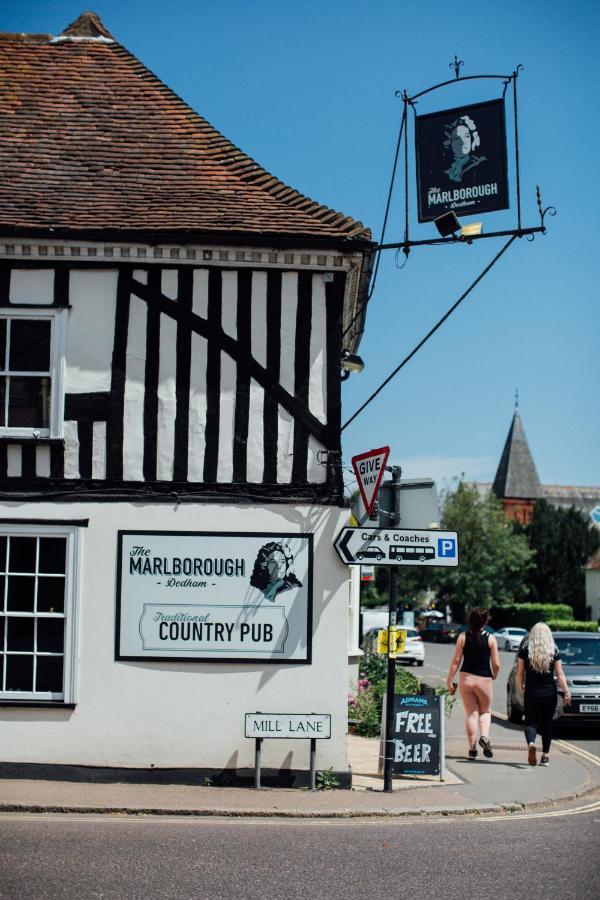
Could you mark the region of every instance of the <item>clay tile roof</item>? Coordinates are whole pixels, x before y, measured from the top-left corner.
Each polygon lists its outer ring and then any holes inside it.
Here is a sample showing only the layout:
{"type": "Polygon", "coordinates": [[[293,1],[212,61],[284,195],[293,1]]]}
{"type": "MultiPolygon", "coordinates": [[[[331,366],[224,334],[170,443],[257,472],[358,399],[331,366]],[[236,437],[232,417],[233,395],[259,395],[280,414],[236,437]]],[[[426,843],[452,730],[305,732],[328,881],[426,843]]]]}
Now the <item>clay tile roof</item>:
{"type": "Polygon", "coordinates": [[[59,36],[0,34],[0,229],[15,234],[38,233],[48,229],[78,235],[164,232],[216,236],[254,235],[263,238],[304,238],[320,243],[370,241],[370,233],[361,223],[310,200],[268,173],[179,98],[113,37],[94,13],[84,13],[59,36]]]}
{"type": "Polygon", "coordinates": [[[498,498],[535,499],[543,496],[541,485],[525,434],[518,411],[515,411],[493,484],[492,489],[498,498]]]}

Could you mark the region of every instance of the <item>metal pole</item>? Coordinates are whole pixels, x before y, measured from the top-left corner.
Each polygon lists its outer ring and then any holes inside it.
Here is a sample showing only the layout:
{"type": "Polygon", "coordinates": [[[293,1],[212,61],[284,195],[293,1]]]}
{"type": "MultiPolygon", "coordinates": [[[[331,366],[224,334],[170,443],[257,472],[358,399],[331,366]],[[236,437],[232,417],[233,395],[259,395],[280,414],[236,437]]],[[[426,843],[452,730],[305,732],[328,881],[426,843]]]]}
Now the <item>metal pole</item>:
{"type": "Polygon", "coordinates": [[[316,791],[316,739],[311,738],[310,743],[310,791],[316,791]]]}
{"type": "Polygon", "coordinates": [[[261,750],[262,738],[256,738],[255,743],[255,769],[254,786],[257,790],[261,788],[261,750]]]}
{"type": "MultiPolygon", "coordinates": [[[[394,751],[393,730],[395,683],[395,656],[390,656],[391,638],[391,629],[396,626],[397,612],[397,582],[395,566],[391,565],[389,569],[389,607],[388,630],[388,649],[385,730],[384,777],[384,792],[392,792],[393,788],[392,776],[394,751]]],[[[393,509],[391,526],[396,528],[400,523],[400,490],[401,470],[400,466],[392,466],[392,475],[393,509]]]]}
{"type": "Polygon", "coordinates": [[[445,781],[445,699],[444,695],[441,695],[440,700],[440,781],[445,781]]]}

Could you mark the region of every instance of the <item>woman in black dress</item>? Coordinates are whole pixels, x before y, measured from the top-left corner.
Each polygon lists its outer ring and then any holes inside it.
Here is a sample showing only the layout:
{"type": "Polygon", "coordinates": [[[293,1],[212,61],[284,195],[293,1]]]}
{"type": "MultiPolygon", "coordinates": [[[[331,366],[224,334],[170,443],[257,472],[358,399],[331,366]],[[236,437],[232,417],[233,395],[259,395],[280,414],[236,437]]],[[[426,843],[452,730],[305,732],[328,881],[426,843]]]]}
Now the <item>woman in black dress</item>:
{"type": "Polygon", "coordinates": [[[542,736],[542,754],[540,762],[541,766],[548,766],[552,734],[552,723],[557,704],[557,690],[555,675],[564,694],[566,705],[570,703],[570,693],[560,659],[560,654],[552,636],[550,629],[545,623],[541,622],[533,626],[528,637],[523,641],[519,650],[517,670],[517,686],[524,695],[525,735],[528,745],[528,761],[531,766],[537,765],[536,735],[539,729],[542,736]]]}

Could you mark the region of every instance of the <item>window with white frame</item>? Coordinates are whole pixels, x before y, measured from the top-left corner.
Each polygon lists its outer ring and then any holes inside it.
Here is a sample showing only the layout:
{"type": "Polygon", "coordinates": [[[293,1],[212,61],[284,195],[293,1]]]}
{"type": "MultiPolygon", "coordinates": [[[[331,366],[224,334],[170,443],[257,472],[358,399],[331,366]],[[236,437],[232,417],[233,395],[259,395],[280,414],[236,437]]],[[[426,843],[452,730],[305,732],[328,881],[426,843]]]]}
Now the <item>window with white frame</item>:
{"type": "Polygon", "coordinates": [[[55,437],[62,437],[62,409],[64,404],[62,378],[65,334],[66,310],[3,310],[0,314],[0,435],[55,437]]]}
{"type": "Polygon", "coordinates": [[[75,526],[4,525],[0,524],[0,701],[25,701],[74,702],[77,623],[77,606],[79,555],[79,529],[75,526]]]}

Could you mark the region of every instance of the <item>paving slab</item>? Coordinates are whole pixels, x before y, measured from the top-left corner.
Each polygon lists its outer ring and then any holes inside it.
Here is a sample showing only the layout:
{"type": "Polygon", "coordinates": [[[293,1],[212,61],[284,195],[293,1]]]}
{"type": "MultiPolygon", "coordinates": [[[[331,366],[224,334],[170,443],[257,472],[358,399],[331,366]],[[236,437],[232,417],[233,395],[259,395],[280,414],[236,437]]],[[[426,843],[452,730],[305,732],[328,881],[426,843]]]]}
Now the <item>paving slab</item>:
{"type": "Polygon", "coordinates": [[[188,785],[116,784],[0,779],[0,811],[94,813],[152,815],[316,817],[349,817],[447,815],[515,810],[573,799],[591,791],[599,783],[600,768],[590,766],[570,752],[554,747],[550,768],[529,767],[522,744],[496,744],[493,760],[481,758],[473,762],[465,758],[463,738],[451,738],[447,743],[447,780],[413,778],[394,779],[394,792],[384,794],[382,779],[377,777],[378,740],[352,737],[349,743],[349,756],[357,779],[368,779],[367,783],[358,782],[354,789],[311,792],[303,789],[266,788],[261,790],[188,785]]]}

